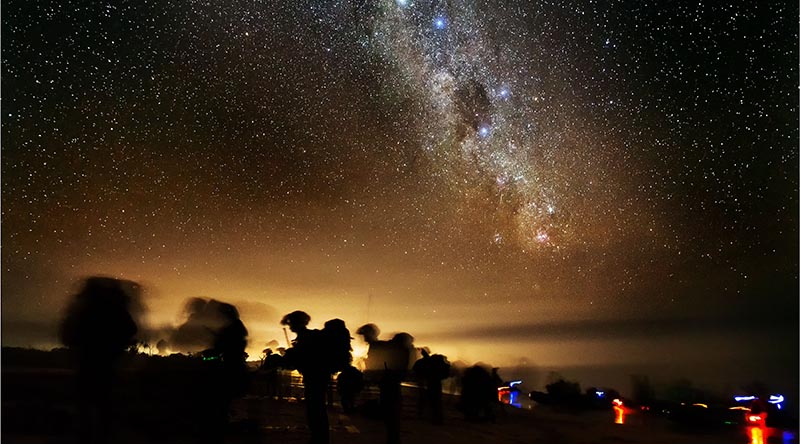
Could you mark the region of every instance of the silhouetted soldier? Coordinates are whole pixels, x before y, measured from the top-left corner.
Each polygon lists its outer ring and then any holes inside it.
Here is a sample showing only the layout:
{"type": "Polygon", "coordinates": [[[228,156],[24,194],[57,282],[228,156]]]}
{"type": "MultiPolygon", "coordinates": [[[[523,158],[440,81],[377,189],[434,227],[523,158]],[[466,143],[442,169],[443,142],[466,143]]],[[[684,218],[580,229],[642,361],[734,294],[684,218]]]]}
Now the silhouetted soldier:
{"type": "Polygon", "coordinates": [[[306,327],[310,321],[310,317],[307,313],[300,311],[295,311],[283,317],[280,324],[289,326],[290,330],[296,334],[292,347],[286,351],[284,358],[287,365],[298,370],[303,375],[307,420],[311,435],[311,443],[329,443],[329,425],[325,401],[325,394],[330,378],[330,373],[322,358],[325,354],[324,345],[324,338],[319,330],[311,330],[306,327]]]}
{"type": "Polygon", "coordinates": [[[61,341],[74,352],[77,360],[77,379],[80,441],[89,443],[106,442],[109,438],[109,431],[111,419],[111,390],[114,382],[115,364],[126,348],[133,344],[137,328],[129,310],[133,298],[138,296],[140,290],[137,283],[104,277],[90,277],[85,282],[83,289],[74,298],[68,309],[60,329],[61,341]]]}
{"type": "Polygon", "coordinates": [[[214,302],[224,324],[214,333],[213,355],[218,357],[216,368],[216,386],[211,388],[217,395],[217,410],[216,424],[219,428],[215,437],[220,443],[224,434],[224,430],[227,425],[230,406],[233,400],[245,391],[247,384],[246,352],[247,338],[248,332],[239,317],[238,310],[231,304],[211,300],[214,302]]]}
{"type": "Polygon", "coordinates": [[[433,423],[438,425],[443,423],[442,390],[442,380],[448,377],[450,373],[450,364],[444,356],[439,354],[430,355],[427,349],[421,349],[422,358],[416,361],[412,369],[418,381],[420,397],[418,407],[418,416],[423,417],[426,408],[430,408],[433,423]]]}
{"type": "Polygon", "coordinates": [[[380,332],[379,328],[373,323],[362,325],[355,333],[362,336],[364,341],[368,344],[368,351],[365,360],[365,369],[364,374],[365,380],[371,384],[378,384],[384,371],[387,358],[389,345],[387,341],[382,341],[378,339],[380,332]]]}
{"type": "Polygon", "coordinates": [[[343,410],[346,414],[351,414],[355,412],[355,400],[358,394],[363,388],[364,381],[362,372],[355,367],[351,365],[341,371],[337,378],[337,389],[341,402],[343,410]]]}
{"type": "Polygon", "coordinates": [[[461,404],[465,418],[470,421],[474,421],[482,419],[494,420],[493,406],[497,401],[497,391],[492,380],[490,373],[482,365],[475,365],[466,369],[462,378],[462,387],[461,404]]]}
{"type": "Polygon", "coordinates": [[[384,371],[380,381],[380,400],[387,431],[387,443],[395,444],[400,442],[400,420],[402,408],[401,382],[405,377],[410,367],[415,349],[413,345],[414,338],[407,333],[398,333],[387,343],[386,358],[384,365],[384,371]]]}
{"type": "Polygon", "coordinates": [[[273,352],[270,348],[265,349],[266,355],[261,369],[265,372],[266,388],[266,395],[272,398],[280,398],[281,394],[280,384],[279,371],[283,364],[283,360],[281,355],[273,352]]]}
{"type": "Polygon", "coordinates": [[[360,327],[356,333],[362,336],[369,347],[365,362],[365,379],[371,382],[377,382],[379,386],[381,412],[387,428],[387,443],[399,443],[399,426],[402,403],[401,390],[401,383],[415,358],[415,350],[413,346],[413,337],[406,333],[398,333],[389,341],[378,341],[379,329],[375,324],[370,323],[360,327]]]}

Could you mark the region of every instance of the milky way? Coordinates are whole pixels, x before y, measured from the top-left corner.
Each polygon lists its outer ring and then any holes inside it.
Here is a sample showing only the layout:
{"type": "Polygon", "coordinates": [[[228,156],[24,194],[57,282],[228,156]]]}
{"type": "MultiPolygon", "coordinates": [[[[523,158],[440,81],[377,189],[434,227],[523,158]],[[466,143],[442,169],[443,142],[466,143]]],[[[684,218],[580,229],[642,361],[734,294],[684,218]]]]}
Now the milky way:
{"type": "MultiPolygon", "coordinates": [[[[277,321],[281,313],[306,308],[315,322],[338,316],[351,323],[374,321],[386,331],[408,330],[435,348],[467,359],[575,363],[599,347],[607,360],[662,361],[651,352],[657,333],[633,338],[630,331],[656,321],[684,335],[685,354],[734,358],[742,348],[761,354],[756,338],[770,342],[797,327],[797,111],[797,4],[786,2],[732,4],[619,1],[508,1],[494,2],[386,0],[260,2],[244,0],[217,4],[202,1],[103,3],[9,1],[3,8],[2,195],[3,343],[53,345],[52,329],[76,280],[88,274],[117,275],[143,283],[153,329],[178,322],[183,301],[199,295],[237,304],[255,344],[282,337],[277,321]],[[612,332],[616,321],[623,326],[618,334],[589,335],[594,325],[612,332]],[[483,339],[457,331],[469,322],[483,339]],[[551,328],[563,336],[536,338],[551,328]]],[[[796,359],[796,347],[789,343],[774,355],[796,359]]]]}
{"type": "MultiPolygon", "coordinates": [[[[475,194],[488,200],[489,211],[497,212],[498,228],[492,240],[500,243],[510,238],[528,249],[541,245],[558,248],[568,245],[581,228],[561,207],[571,189],[568,176],[580,173],[574,164],[571,171],[559,171],[568,160],[587,150],[577,139],[588,131],[571,128],[570,122],[580,119],[576,114],[562,111],[564,107],[571,108],[570,98],[560,94],[553,95],[543,80],[554,61],[540,56],[545,51],[514,44],[514,40],[525,40],[525,33],[515,37],[514,30],[505,29],[510,11],[504,11],[498,23],[494,23],[473,5],[461,2],[425,4],[399,3],[386,5],[376,20],[373,35],[379,47],[388,53],[404,80],[397,87],[407,87],[418,97],[422,110],[419,124],[423,129],[420,142],[427,154],[433,158],[438,170],[466,194],[475,194]],[[511,38],[492,38],[499,33],[510,33],[511,38]]],[[[595,161],[594,170],[603,172],[607,155],[595,161]]]]}

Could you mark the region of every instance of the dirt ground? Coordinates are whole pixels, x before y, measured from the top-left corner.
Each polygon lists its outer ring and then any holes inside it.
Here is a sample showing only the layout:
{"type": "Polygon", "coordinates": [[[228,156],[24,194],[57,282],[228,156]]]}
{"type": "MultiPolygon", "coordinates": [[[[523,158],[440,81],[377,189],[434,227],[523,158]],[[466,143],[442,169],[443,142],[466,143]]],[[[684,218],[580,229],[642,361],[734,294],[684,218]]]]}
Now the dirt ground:
{"type": "MultiPolygon", "coordinates": [[[[628,414],[624,424],[615,424],[613,411],[604,411],[575,414],[554,411],[548,408],[525,410],[507,406],[499,413],[495,422],[473,423],[465,421],[451,403],[445,408],[445,424],[437,426],[417,417],[414,402],[404,402],[401,442],[416,444],[531,443],[575,444],[606,443],[679,444],[712,443],[753,443],[747,429],[740,427],[715,431],[680,430],[664,418],[628,414]]],[[[230,442],[249,442],[306,443],[309,435],[304,425],[302,405],[295,403],[250,399],[243,402],[259,419],[262,441],[237,440],[234,434],[230,442]]],[[[337,407],[329,410],[332,443],[379,443],[385,441],[385,430],[381,421],[367,418],[362,415],[343,415],[337,407]]],[[[765,435],[762,443],[778,442],[784,444],[797,441],[786,441],[782,431],[773,430],[765,435]]]]}
{"type": "MultiPolygon", "coordinates": [[[[614,443],[666,444],[733,443],[796,443],[796,437],[788,441],[781,431],[772,430],[759,441],[750,438],[747,429],[739,427],[715,431],[680,430],[665,418],[628,415],[624,424],[615,424],[613,411],[586,412],[579,414],[554,411],[548,408],[521,409],[505,406],[498,414],[495,422],[468,423],[455,408],[452,401],[446,402],[444,425],[434,425],[426,419],[417,417],[416,405],[411,396],[405,396],[401,426],[401,442],[412,444],[432,444],[455,443],[463,444],[502,443],[603,444],[614,443]]],[[[278,400],[257,396],[249,396],[237,401],[232,408],[230,425],[224,441],[230,444],[307,443],[310,435],[305,424],[304,402],[293,400],[278,400]]],[[[337,404],[329,408],[332,444],[366,444],[385,442],[385,429],[382,421],[363,414],[344,415],[337,404]]],[[[118,419],[113,427],[111,443],[195,443],[188,423],[185,430],[162,435],[138,426],[136,422],[118,419]]],[[[3,441],[19,443],[76,443],[69,429],[54,433],[44,428],[40,433],[30,430],[5,432],[9,428],[4,426],[3,441]]],[[[4,403],[3,410],[16,407],[4,403]]],[[[12,425],[5,420],[3,426],[12,425]]]]}
{"type": "MultiPolygon", "coordinates": [[[[627,413],[623,424],[615,424],[615,413],[610,410],[570,413],[540,406],[522,409],[505,405],[498,411],[494,422],[467,422],[456,408],[457,397],[444,397],[444,425],[434,425],[428,420],[417,416],[417,393],[414,387],[404,387],[400,442],[411,444],[489,443],[606,444],[610,443],[671,444],[719,443],[724,444],[797,444],[797,434],[766,428],[759,434],[751,435],[749,429],[739,426],[710,430],[682,429],[666,418],[647,414],[627,413]]],[[[110,443],[195,443],[203,426],[202,413],[209,402],[204,402],[205,388],[190,381],[181,373],[157,373],[148,378],[140,376],[120,382],[115,397],[110,443]]],[[[76,443],[74,421],[76,414],[74,395],[68,388],[69,374],[64,372],[14,372],[4,368],[2,384],[2,441],[17,443],[76,443]]],[[[236,400],[231,407],[225,442],[230,444],[305,443],[309,440],[303,401],[292,397],[280,400],[265,396],[256,391],[236,400]]],[[[356,414],[345,415],[337,403],[328,408],[332,443],[381,443],[386,441],[384,423],[373,414],[375,409],[367,408],[356,414]]],[[[377,392],[364,393],[360,401],[376,400],[377,392]]],[[[303,390],[296,387],[290,395],[299,397],[303,390]]]]}

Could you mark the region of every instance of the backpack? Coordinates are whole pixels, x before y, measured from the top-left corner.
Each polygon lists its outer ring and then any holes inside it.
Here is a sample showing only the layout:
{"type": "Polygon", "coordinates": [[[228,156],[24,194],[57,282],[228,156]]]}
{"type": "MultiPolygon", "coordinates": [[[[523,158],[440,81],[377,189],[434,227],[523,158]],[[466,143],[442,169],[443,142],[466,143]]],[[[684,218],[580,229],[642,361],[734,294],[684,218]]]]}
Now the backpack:
{"type": "Polygon", "coordinates": [[[446,358],[440,354],[435,354],[430,357],[430,367],[431,377],[440,380],[447,378],[450,374],[450,365],[446,358]]]}
{"type": "Polygon", "coordinates": [[[344,323],[341,319],[333,319],[326,322],[322,331],[322,341],[324,345],[324,365],[330,373],[336,373],[341,371],[351,365],[352,357],[351,338],[349,332],[344,323]]]}

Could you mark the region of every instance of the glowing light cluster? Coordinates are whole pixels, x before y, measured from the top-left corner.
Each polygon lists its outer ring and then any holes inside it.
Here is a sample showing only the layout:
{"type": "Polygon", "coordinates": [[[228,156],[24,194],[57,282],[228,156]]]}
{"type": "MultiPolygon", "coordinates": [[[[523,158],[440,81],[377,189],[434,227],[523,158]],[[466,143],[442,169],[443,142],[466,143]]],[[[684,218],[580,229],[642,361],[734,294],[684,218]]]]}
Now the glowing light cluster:
{"type": "Polygon", "coordinates": [[[624,424],[626,411],[624,406],[622,400],[618,399],[614,399],[612,402],[612,406],[615,413],[615,424],[624,424]]]}

